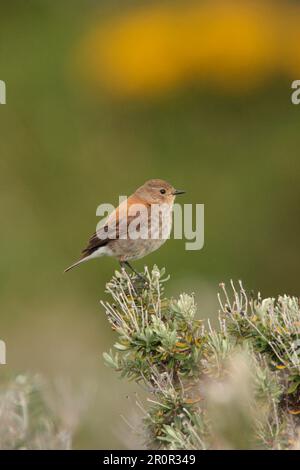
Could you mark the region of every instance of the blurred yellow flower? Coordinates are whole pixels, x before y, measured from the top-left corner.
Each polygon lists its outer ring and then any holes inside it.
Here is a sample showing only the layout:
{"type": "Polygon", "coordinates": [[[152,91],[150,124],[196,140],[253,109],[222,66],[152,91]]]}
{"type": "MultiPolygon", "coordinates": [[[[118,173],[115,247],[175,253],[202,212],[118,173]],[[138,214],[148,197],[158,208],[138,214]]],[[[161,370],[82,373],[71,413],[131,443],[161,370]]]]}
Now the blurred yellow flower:
{"type": "Polygon", "coordinates": [[[300,45],[298,27],[300,16],[300,9],[289,2],[278,2],[247,0],[234,1],[230,0],[213,0],[204,2],[187,2],[183,4],[155,5],[145,5],[105,23],[96,25],[82,41],[80,57],[81,69],[87,79],[92,83],[100,85],[116,95],[151,95],[164,92],[184,84],[203,82],[215,87],[232,91],[241,91],[251,89],[277,73],[296,73],[300,64],[300,45]]]}

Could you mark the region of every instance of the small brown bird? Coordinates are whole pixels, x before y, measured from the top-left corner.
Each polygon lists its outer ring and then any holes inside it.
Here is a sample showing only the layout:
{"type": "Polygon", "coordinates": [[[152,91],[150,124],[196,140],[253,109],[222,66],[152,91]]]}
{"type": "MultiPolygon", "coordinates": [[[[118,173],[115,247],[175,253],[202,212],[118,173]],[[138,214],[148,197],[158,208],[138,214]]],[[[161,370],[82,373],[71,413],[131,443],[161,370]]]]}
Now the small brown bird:
{"type": "Polygon", "coordinates": [[[151,179],[139,188],[127,199],[122,202],[115,211],[111,213],[104,224],[91,237],[86,248],[82,251],[82,255],[80,259],[65,270],[66,272],[82,263],[94,258],[100,257],[104,255],[113,256],[119,260],[121,267],[128,267],[137,274],[133,267],[129,264],[129,260],[139,259],[156,250],[166,241],[170,234],[172,226],[172,210],[174,201],[176,195],[184,193],[186,191],[178,190],[164,180],[156,179],[151,179]]]}

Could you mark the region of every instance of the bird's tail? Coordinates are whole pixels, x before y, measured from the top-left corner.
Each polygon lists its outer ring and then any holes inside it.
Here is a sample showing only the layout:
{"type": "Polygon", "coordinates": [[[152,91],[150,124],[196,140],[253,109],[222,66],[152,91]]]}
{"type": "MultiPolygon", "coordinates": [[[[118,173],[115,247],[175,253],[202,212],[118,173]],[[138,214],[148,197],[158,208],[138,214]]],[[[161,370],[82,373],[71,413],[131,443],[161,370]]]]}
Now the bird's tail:
{"type": "Polygon", "coordinates": [[[81,264],[82,263],[88,260],[88,257],[84,258],[83,258],[79,260],[73,264],[69,266],[69,267],[64,270],[65,273],[81,264]]]}

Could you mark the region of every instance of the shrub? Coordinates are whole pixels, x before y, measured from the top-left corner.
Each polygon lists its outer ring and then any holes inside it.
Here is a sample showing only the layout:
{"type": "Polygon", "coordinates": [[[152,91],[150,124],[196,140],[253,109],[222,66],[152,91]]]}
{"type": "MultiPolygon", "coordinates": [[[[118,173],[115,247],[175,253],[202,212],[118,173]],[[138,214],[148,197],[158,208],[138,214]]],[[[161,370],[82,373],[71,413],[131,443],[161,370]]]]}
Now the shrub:
{"type": "Polygon", "coordinates": [[[49,405],[44,381],[37,375],[22,375],[18,375],[7,383],[7,380],[0,384],[0,417],[1,421],[0,434],[0,449],[5,450],[32,449],[37,450],[70,449],[72,437],[71,432],[64,427],[61,421],[49,405]]]}
{"type": "Polygon", "coordinates": [[[105,362],[124,377],[146,387],[148,405],[143,417],[143,433],[147,448],[177,449],[246,448],[279,449],[300,448],[298,432],[300,409],[300,311],[298,299],[287,296],[265,299],[249,297],[240,283],[238,291],[232,283],[232,301],[225,287],[221,284],[219,327],[213,329],[208,320],[206,324],[196,318],[196,307],[193,296],[182,293],[177,300],[166,298],[164,289],[167,279],[164,269],[160,270],[155,266],[150,273],[147,267],[144,272],[145,281],[124,271],[117,273],[107,285],[107,291],[111,298],[111,302],[102,302],[108,319],[118,338],[112,350],[104,355],[105,362]]]}

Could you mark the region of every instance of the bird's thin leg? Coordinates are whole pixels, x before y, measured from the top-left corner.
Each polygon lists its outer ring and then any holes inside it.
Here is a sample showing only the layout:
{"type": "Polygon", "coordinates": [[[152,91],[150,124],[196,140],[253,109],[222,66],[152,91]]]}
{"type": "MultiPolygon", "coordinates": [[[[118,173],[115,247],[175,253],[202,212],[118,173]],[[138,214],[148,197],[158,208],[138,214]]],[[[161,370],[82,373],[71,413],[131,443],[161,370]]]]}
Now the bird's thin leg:
{"type": "Polygon", "coordinates": [[[126,262],[122,261],[119,262],[119,263],[122,270],[126,272],[126,266],[127,266],[126,262]]]}
{"type": "Polygon", "coordinates": [[[121,264],[124,264],[141,279],[145,282],[147,282],[147,279],[140,273],[134,269],[128,261],[126,261],[121,264]]]}

